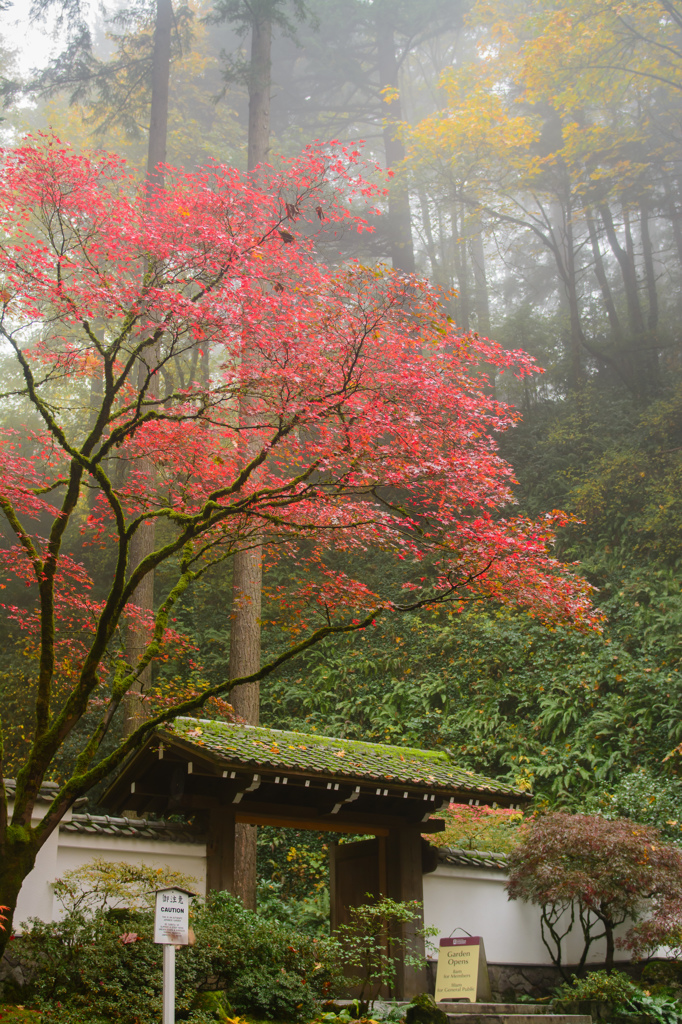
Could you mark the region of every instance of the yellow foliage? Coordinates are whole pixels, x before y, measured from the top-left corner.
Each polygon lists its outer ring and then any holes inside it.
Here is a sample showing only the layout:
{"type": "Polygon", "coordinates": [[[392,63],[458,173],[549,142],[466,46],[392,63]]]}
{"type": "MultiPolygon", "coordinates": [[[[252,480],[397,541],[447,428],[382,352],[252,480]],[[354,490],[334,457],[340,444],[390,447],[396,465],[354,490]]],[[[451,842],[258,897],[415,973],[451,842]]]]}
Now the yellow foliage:
{"type": "MultiPolygon", "coordinates": [[[[408,159],[420,173],[429,172],[456,197],[509,213],[505,195],[551,191],[558,176],[570,179],[574,209],[626,191],[644,193],[649,185],[651,161],[675,158],[678,130],[659,131],[666,116],[662,96],[672,99],[682,88],[682,56],[677,41],[677,26],[661,0],[477,0],[468,16],[469,26],[478,34],[477,53],[443,73],[440,85],[445,107],[408,132],[408,159]]],[[[682,3],[673,0],[674,11],[682,17],[682,3]]]]}

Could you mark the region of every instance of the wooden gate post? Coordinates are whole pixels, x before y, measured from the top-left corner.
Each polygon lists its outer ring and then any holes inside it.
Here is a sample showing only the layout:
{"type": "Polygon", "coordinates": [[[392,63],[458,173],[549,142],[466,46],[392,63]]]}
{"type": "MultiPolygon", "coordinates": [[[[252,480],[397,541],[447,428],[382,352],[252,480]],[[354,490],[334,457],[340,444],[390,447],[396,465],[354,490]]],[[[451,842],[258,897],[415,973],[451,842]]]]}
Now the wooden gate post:
{"type": "Polygon", "coordinates": [[[207,893],[211,891],[234,891],[235,835],[235,816],[228,808],[217,805],[210,810],[209,819],[209,829],[206,853],[206,887],[207,893]]]}
{"type": "MultiPolygon", "coordinates": [[[[391,829],[386,842],[386,895],[397,901],[415,900],[423,905],[422,846],[420,831],[414,826],[391,829]]],[[[397,966],[395,999],[408,999],[427,990],[426,968],[419,969],[406,965],[401,958],[397,966]]],[[[423,925],[423,906],[419,919],[396,927],[393,935],[405,941],[405,952],[424,957],[425,950],[424,938],[416,933],[423,925]]]]}

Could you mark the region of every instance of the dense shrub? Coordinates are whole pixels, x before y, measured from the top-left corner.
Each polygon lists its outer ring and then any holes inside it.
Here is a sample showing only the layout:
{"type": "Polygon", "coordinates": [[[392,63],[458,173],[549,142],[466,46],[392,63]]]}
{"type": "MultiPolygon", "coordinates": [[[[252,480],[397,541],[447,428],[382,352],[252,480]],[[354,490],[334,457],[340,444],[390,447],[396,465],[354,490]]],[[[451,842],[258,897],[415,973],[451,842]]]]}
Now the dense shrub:
{"type": "Polygon", "coordinates": [[[578,1002],[591,1002],[608,1004],[617,1011],[626,1009],[634,995],[642,991],[624,974],[617,972],[593,971],[583,978],[579,978],[573,975],[570,983],[565,983],[556,990],[552,1002],[553,1007],[557,1013],[568,1012],[567,1008],[578,1002]]]}
{"type": "Polygon", "coordinates": [[[627,1022],[633,1018],[653,1024],[679,1024],[682,1019],[682,1006],[675,1000],[652,994],[638,986],[623,974],[616,972],[595,971],[580,979],[573,975],[571,984],[565,983],[557,989],[553,1001],[553,1011],[560,1013],[574,1013],[581,1008],[575,1005],[589,1003],[594,1015],[601,1016],[611,1022],[627,1022]]]}
{"type": "MultiPolygon", "coordinates": [[[[298,1020],[314,1016],[318,999],[335,994],[340,975],[336,942],[309,937],[245,909],[239,900],[227,893],[216,893],[196,908],[193,918],[197,944],[179,949],[176,958],[176,1011],[178,1020],[198,1024],[210,1018],[198,1005],[197,994],[202,989],[221,989],[234,1010],[272,1019],[298,1020]]],[[[97,1024],[114,1019],[120,1024],[157,1024],[161,1014],[162,949],[153,943],[153,915],[148,911],[98,910],[88,915],[79,910],[68,913],[62,921],[48,924],[34,920],[27,931],[13,942],[13,957],[21,960],[31,976],[30,987],[21,998],[49,1011],[46,1018],[58,1024],[97,1024]]]]}
{"type": "Polygon", "coordinates": [[[321,939],[295,931],[283,924],[244,909],[240,901],[229,893],[211,893],[205,904],[197,913],[195,921],[197,943],[193,951],[196,960],[201,961],[206,983],[225,990],[228,999],[235,1009],[275,1019],[297,1019],[314,1015],[317,1000],[336,994],[341,976],[337,943],[331,939],[321,939]]]}
{"type": "Polygon", "coordinates": [[[324,937],[329,935],[330,904],[328,888],[321,888],[309,897],[300,899],[288,896],[283,882],[259,880],[257,887],[257,911],[260,918],[280,924],[285,924],[294,930],[313,936],[324,937]]]}
{"type": "MultiPolygon", "coordinates": [[[[12,956],[21,960],[31,977],[29,990],[21,998],[51,1012],[48,1019],[66,1023],[70,1019],[94,1022],[115,1019],[123,1024],[145,1024],[160,1019],[162,987],[162,948],[153,943],[153,920],[150,912],[98,911],[88,916],[75,910],[60,922],[50,923],[32,920],[29,929],[12,943],[12,956]]],[[[181,949],[176,957],[176,1003],[179,1019],[187,1018],[195,996],[198,977],[196,960],[189,949],[181,949]]]]}

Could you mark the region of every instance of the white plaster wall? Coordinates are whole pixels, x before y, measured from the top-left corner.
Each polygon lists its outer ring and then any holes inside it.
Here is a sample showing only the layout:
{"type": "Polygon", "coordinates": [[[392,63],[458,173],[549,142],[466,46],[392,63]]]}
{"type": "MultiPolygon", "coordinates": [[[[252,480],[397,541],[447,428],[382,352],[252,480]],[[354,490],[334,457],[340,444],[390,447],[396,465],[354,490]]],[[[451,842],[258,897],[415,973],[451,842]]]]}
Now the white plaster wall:
{"type": "Polygon", "coordinates": [[[122,861],[133,864],[143,864],[156,868],[168,868],[182,873],[194,880],[192,884],[198,894],[203,895],[206,889],[206,857],[204,844],[181,843],[113,835],[95,835],[84,833],[54,831],[38,854],[35,867],[25,880],[19,895],[14,920],[14,928],[20,932],[22,923],[33,916],[47,922],[58,919],[63,910],[53,894],[53,883],[67,871],[81,866],[97,858],[109,861],[122,861]]]}
{"type": "MultiPolygon", "coordinates": [[[[96,858],[108,861],[121,861],[132,864],[141,864],[156,868],[166,868],[183,873],[191,879],[191,887],[199,896],[206,893],[206,852],[204,843],[185,843],[111,835],[97,835],[73,832],[60,832],[56,862],[56,878],[63,876],[66,871],[80,867],[96,858]]],[[[60,904],[55,900],[51,910],[51,920],[60,917],[60,904]]]]}
{"type": "MultiPolygon", "coordinates": [[[[551,959],[541,937],[539,908],[517,900],[509,901],[504,887],[507,880],[506,874],[498,870],[468,867],[439,863],[435,871],[424,876],[424,910],[425,924],[438,928],[438,935],[432,941],[437,945],[440,938],[449,937],[457,927],[483,938],[487,960],[492,963],[523,964],[551,964],[551,959]]],[[[572,932],[562,946],[562,961],[567,964],[578,963],[582,950],[582,933],[577,920],[572,932]]],[[[598,940],[591,948],[587,962],[603,962],[605,954],[605,940],[598,940]]],[[[616,935],[622,934],[628,929],[626,924],[617,929],[616,935]]],[[[625,951],[617,952],[618,959],[626,959],[625,951]]],[[[463,931],[454,933],[461,936],[463,931]]]]}
{"type": "Polygon", "coordinates": [[[46,921],[52,920],[53,897],[52,882],[58,875],[56,869],[59,833],[55,830],[37,854],[35,865],[33,869],[24,881],[18,897],[13,926],[16,931],[21,930],[21,923],[32,917],[36,917],[46,921]]]}
{"type": "MultiPolygon", "coordinates": [[[[427,926],[436,926],[439,934],[432,940],[437,947],[439,938],[449,936],[458,928],[483,937],[488,961],[492,963],[523,964],[550,964],[551,960],[541,938],[539,908],[517,901],[509,901],[504,888],[507,878],[503,871],[452,865],[440,862],[435,871],[424,876],[424,913],[427,926]]],[[[55,831],[38,854],[35,867],[25,881],[19,896],[15,918],[15,927],[32,916],[48,921],[59,918],[61,909],[54,897],[52,883],[67,871],[81,866],[96,858],[166,868],[181,872],[193,879],[197,893],[204,895],[206,887],[206,845],[145,839],[116,835],[55,831]]],[[[570,964],[578,962],[582,950],[581,933],[577,924],[562,951],[563,963],[570,964]]],[[[588,962],[604,962],[604,943],[602,939],[593,945],[588,962]]],[[[623,934],[628,925],[623,925],[617,933],[623,934]]],[[[625,958],[622,950],[617,957],[625,958]]]]}

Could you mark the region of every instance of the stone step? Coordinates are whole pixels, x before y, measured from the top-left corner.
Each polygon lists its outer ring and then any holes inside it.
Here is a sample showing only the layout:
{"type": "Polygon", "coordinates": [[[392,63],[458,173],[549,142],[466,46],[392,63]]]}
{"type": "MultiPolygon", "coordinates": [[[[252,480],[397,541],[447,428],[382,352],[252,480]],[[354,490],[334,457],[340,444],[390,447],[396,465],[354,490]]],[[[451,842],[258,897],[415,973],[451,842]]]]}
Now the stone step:
{"type": "Polygon", "coordinates": [[[481,1002],[471,1003],[463,1001],[440,1001],[438,1007],[448,1013],[460,1014],[497,1015],[546,1015],[551,1012],[548,1002],[538,1003],[485,1003],[481,1002]]]}
{"type": "Polygon", "coordinates": [[[451,1013],[447,1013],[449,1024],[592,1024],[592,1019],[590,1015],[574,1015],[546,1013],[542,1014],[532,1013],[451,1013]]]}

